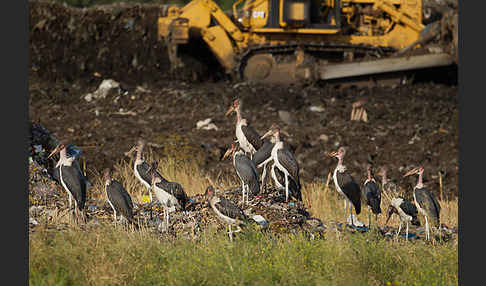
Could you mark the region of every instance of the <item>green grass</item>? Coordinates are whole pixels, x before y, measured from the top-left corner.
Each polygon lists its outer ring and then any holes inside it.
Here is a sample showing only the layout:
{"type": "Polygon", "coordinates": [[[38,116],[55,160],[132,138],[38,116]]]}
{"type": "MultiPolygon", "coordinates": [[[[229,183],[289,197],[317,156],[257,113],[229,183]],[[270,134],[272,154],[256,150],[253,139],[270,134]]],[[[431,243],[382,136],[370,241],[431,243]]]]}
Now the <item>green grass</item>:
{"type": "Polygon", "coordinates": [[[422,241],[408,242],[403,241],[395,242],[379,238],[372,233],[337,236],[330,234],[320,240],[309,240],[299,235],[286,235],[278,237],[256,231],[237,234],[232,244],[225,233],[203,233],[200,240],[196,242],[182,240],[166,241],[152,233],[126,231],[108,226],[101,226],[90,231],[84,231],[72,229],[64,232],[53,232],[40,230],[31,236],[29,268],[30,285],[384,285],[389,284],[394,285],[458,285],[458,265],[457,242],[450,242],[440,245],[432,245],[422,241]]]}

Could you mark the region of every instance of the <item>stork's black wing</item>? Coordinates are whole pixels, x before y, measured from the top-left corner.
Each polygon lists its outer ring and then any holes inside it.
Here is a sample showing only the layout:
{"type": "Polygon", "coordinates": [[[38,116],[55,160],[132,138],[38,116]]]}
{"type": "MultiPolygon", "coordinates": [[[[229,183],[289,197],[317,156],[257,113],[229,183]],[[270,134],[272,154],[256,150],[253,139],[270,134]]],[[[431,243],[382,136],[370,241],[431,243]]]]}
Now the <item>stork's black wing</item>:
{"type": "Polygon", "coordinates": [[[239,177],[242,179],[245,184],[248,184],[250,191],[253,195],[257,195],[260,190],[259,181],[259,176],[255,165],[252,160],[250,160],[247,156],[242,154],[235,155],[235,167],[239,177]]]}
{"type": "Polygon", "coordinates": [[[152,178],[150,170],[151,169],[149,164],[148,163],[144,161],[136,166],[136,168],[141,178],[150,185],[151,185],[152,178]]]}
{"type": "MultiPolygon", "coordinates": [[[[292,198],[293,196],[297,201],[302,201],[302,198],[300,185],[296,185],[298,184],[291,178],[290,177],[289,184],[289,192],[292,198]]],[[[283,186],[285,186],[285,177],[284,173],[277,168],[275,168],[275,172],[278,182],[283,186]]]]}
{"type": "Polygon", "coordinates": [[[175,182],[170,182],[166,185],[168,185],[168,192],[174,196],[178,201],[182,208],[182,210],[185,210],[186,203],[188,202],[188,198],[183,188],[179,183],[175,182]]]}
{"type": "Polygon", "coordinates": [[[354,179],[347,171],[341,172],[338,171],[336,175],[338,183],[340,187],[343,192],[352,203],[355,208],[356,214],[359,214],[361,211],[361,193],[360,186],[356,183],[354,179]]]}
{"type": "Polygon", "coordinates": [[[419,223],[418,218],[418,211],[415,205],[411,202],[410,201],[403,198],[402,199],[402,204],[401,202],[400,207],[404,212],[404,213],[412,217],[412,224],[417,226],[421,224],[419,223]]]}
{"type": "Polygon", "coordinates": [[[271,140],[265,139],[263,144],[261,148],[257,149],[257,151],[252,157],[252,161],[254,162],[255,166],[257,166],[262,163],[266,160],[270,158],[272,150],[275,144],[270,141],[271,140]]]}
{"type": "Polygon", "coordinates": [[[107,187],[107,194],[108,198],[115,208],[117,212],[121,213],[124,217],[129,218],[133,218],[133,204],[130,196],[121,183],[113,179],[107,187]]]}
{"type": "Polygon", "coordinates": [[[294,180],[300,190],[299,166],[298,163],[293,153],[289,151],[289,150],[285,148],[282,148],[277,151],[277,154],[278,160],[283,167],[287,170],[292,179],[293,180],[294,180]]]}
{"type": "Polygon", "coordinates": [[[364,186],[364,193],[367,205],[369,205],[372,209],[373,214],[377,214],[381,213],[381,206],[380,208],[381,200],[381,191],[379,188],[377,183],[372,181],[368,181],[364,186]]]}
{"type": "Polygon", "coordinates": [[[417,201],[421,208],[425,210],[429,217],[438,225],[439,221],[440,211],[440,206],[437,201],[428,190],[424,187],[425,188],[416,188],[415,191],[415,197],[417,201]]]}
{"type": "Polygon", "coordinates": [[[243,133],[246,137],[249,143],[257,150],[261,148],[263,144],[263,139],[262,141],[261,137],[251,125],[247,122],[247,125],[242,125],[241,128],[243,133]]]}
{"type": "Polygon", "coordinates": [[[66,185],[76,201],[78,206],[79,210],[83,210],[85,205],[86,197],[86,181],[83,175],[77,165],[73,163],[71,166],[61,166],[62,179],[66,185]]]}
{"type": "Polygon", "coordinates": [[[245,221],[249,220],[248,219],[247,217],[241,209],[235,204],[231,201],[223,197],[219,197],[219,202],[215,204],[215,207],[224,215],[234,219],[239,219],[245,221]]]}

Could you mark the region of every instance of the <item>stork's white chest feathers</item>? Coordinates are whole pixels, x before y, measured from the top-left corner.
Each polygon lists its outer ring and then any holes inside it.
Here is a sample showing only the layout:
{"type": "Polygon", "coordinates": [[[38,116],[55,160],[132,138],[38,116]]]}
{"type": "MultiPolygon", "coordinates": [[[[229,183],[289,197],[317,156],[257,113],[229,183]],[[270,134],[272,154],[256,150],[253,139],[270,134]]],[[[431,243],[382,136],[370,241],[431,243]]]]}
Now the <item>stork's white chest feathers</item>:
{"type": "Polygon", "coordinates": [[[403,199],[401,198],[393,198],[391,201],[391,205],[395,207],[396,211],[397,210],[401,220],[404,221],[412,221],[412,217],[406,214],[400,207],[401,203],[402,205],[403,199]]]}
{"type": "Polygon", "coordinates": [[[252,154],[256,152],[256,150],[250,143],[247,139],[242,130],[242,126],[245,125],[245,126],[247,125],[242,123],[241,121],[237,123],[236,130],[236,134],[235,134],[238,140],[240,146],[245,152],[250,153],[252,154]]]}
{"type": "Polygon", "coordinates": [[[280,142],[276,142],[272,150],[271,155],[275,163],[274,163],[276,167],[287,175],[290,173],[281,165],[281,164],[278,159],[278,150],[282,149],[283,147],[283,143],[281,140],[280,142]]]}
{"type": "Polygon", "coordinates": [[[335,169],[333,175],[333,179],[337,192],[344,196],[344,194],[339,185],[337,178],[337,172],[341,173],[345,171],[346,171],[346,167],[343,165],[338,165],[335,169]]]}
{"type": "MultiPolygon", "coordinates": [[[[418,188],[416,187],[415,186],[413,195],[414,199],[414,202],[418,210],[422,215],[427,216],[427,213],[425,211],[420,205],[417,201],[415,193],[415,190],[418,188]]],[[[422,186],[423,188],[423,185],[422,186]]]]}

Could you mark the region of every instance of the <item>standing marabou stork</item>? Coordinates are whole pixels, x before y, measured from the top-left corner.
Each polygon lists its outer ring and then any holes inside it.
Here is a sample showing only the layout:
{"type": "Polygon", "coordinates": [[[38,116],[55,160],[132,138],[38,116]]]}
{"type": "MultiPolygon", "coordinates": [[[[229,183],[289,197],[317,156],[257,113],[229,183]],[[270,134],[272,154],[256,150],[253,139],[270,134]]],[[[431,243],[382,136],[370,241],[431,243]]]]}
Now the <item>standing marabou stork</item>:
{"type": "Polygon", "coordinates": [[[409,201],[403,198],[399,197],[394,197],[391,201],[391,203],[388,209],[388,216],[385,225],[387,225],[389,220],[394,213],[398,214],[400,218],[400,224],[396,235],[397,239],[404,221],[406,224],[406,238],[408,241],[408,233],[409,225],[408,227],[409,222],[416,226],[421,226],[417,216],[418,215],[418,211],[415,205],[409,201]]]}
{"type": "Polygon", "coordinates": [[[389,181],[387,177],[387,171],[386,167],[381,167],[378,172],[377,175],[382,177],[382,189],[389,195],[394,197],[399,196],[401,195],[399,187],[392,181],[389,181]]]}
{"type": "Polygon", "coordinates": [[[350,201],[349,207],[351,219],[351,223],[354,227],[351,202],[355,209],[356,215],[360,214],[361,210],[361,191],[359,186],[343,164],[343,159],[347,150],[343,147],[339,147],[338,151],[328,153],[328,157],[334,157],[338,158],[338,163],[334,171],[333,175],[333,179],[336,189],[345,199],[345,204],[344,206],[346,210],[346,201],[350,201]]]}
{"type": "Polygon", "coordinates": [[[272,168],[272,176],[277,183],[279,184],[274,171],[275,167],[284,174],[285,181],[284,185],[285,187],[286,201],[288,201],[289,195],[289,189],[291,196],[300,201],[302,200],[301,191],[301,187],[299,175],[299,166],[294,154],[284,147],[284,143],[280,139],[280,129],[277,124],[273,124],[270,130],[262,136],[262,139],[268,136],[273,136],[275,140],[275,143],[271,153],[271,157],[274,162],[272,168]],[[295,188],[289,188],[289,181],[293,181],[293,184],[295,184],[295,188]]]}
{"type": "Polygon", "coordinates": [[[231,105],[226,113],[226,117],[234,111],[236,112],[236,128],[235,132],[237,140],[240,146],[246,153],[250,154],[250,158],[252,158],[254,153],[263,146],[263,141],[260,137],[258,133],[252,127],[247,120],[242,118],[241,113],[241,105],[239,100],[235,99],[232,106],[231,105]]]}
{"type": "Polygon", "coordinates": [[[243,206],[245,203],[245,195],[246,197],[246,205],[248,202],[249,192],[253,196],[257,195],[260,190],[259,180],[259,176],[254,162],[247,157],[242,150],[237,150],[237,146],[233,143],[231,148],[227,150],[222,158],[222,161],[232,153],[232,157],[233,165],[239,178],[240,178],[242,189],[243,198],[242,201],[243,206]]]}
{"type": "Polygon", "coordinates": [[[169,182],[164,178],[156,171],[157,167],[157,162],[153,162],[150,169],[151,175],[151,181],[152,189],[156,197],[161,204],[164,208],[164,213],[166,221],[167,229],[169,225],[169,213],[176,210],[180,210],[185,211],[186,204],[189,200],[183,188],[179,183],[175,182],[169,182]]]}
{"type": "Polygon", "coordinates": [[[133,216],[133,203],[130,195],[129,194],[120,182],[112,178],[112,171],[108,168],[104,170],[105,188],[105,193],[107,197],[107,200],[113,210],[114,222],[116,226],[117,220],[117,213],[124,217],[138,229],[138,225],[133,216]]]}
{"type": "Polygon", "coordinates": [[[48,157],[49,158],[58,152],[60,153],[60,157],[58,163],[56,164],[56,168],[59,168],[59,179],[61,184],[68,194],[69,196],[69,208],[72,209],[72,199],[74,198],[74,205],[73,213],[77,222],[77,212],[80,211],[83,219],[86,223],[86,214],[84,208],[86,200],[86,186],[87,182],[79,167],[79,164],[74,163],[75,161],[75,157],[67,157],[67,152],[65,143],[60,143],[50,154],[48,157]]]}
{"type": "Polygon", "coordinates": [[[440,210],[441,208],[438,202],[432,194],[428,190],[423,183],[423,177],[424,167],[417,167],[407,172],[404,176],[405,177],[409,176],[413,174],[418,174],[418,180],[416,185],[414,188],[413,198],[414,196],[414,202],[420,213],[424,216],[425,220],[426,236],[426,240],[430,240],[430,235],[429,228],[428,217],[430,217],[435,225],[437,225],[440,231],[440,210]]]}
{"type": "Polygon", "coordinates": [[[149,192],[150,202],[150,219],[152,219],[152,205],[153,201],[152,190],[152,176],[150,170],[150,165],[142,159],[142,153],[146,143],[145,139],[139,138],[136,145],[132,147],[129,151],[125,153],[125,156],[130,156],[134,152],[136,152],[136,156],[133,167],[135,176],[146,188],[149,192]]]}
{"type": "Polygon", "coordinates": [[[381,213],[381,206],[380,208],[381,200],[381,191],[378,185],[373,176],[372,172],[372,168],[371,164],[368,164],[367,169],[367,178],[364,183],[363,188],[364,188],[363,192],[368,208],[368,225],[370,228],[370,217],[371,215],[369,209],[375,214],[375,223],[377,220],[377,215],[381,213]]]}
{"type": "Polygon", "coordinates": [[[241,231],[240,225],[244,225],[248,222],[248,218],[240,208],[231,201],[224,197],[215,195],[214,187],[211,185],[206,188],[205,194],[205,198],[208,202],[214,212],[220,220],[227,224],[229,229],[228,233],[231,241],[232,241],[232,234],[241,231]],[[238,229],[235,231],[231,230],[232,225],[236,225],[238,229]]]}

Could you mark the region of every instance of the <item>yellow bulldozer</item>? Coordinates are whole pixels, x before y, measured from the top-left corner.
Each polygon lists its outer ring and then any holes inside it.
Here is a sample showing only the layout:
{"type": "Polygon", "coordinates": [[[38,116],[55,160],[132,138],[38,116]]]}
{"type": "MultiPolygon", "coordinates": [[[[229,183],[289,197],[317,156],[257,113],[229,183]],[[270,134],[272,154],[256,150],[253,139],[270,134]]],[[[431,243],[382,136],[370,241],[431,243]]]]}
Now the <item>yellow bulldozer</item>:
{"type": "Polygon", "coordinates": [[[437,20],[427,24],[424,18],[424,9],[422,0],[237,0],[233,3],[232,11],[223,11],[213,0],[193,0],[183,7],[170,6],[158,20],[158,38],[166,43],[172,72],[185,67],[177,50],[195,40],[203,41],[224,71],[231,76],[250,81],[279,82],[296,82],[302,80],[328,80],[452,65],[457,64],[458,32],[458,12],[452,9],[443,12],[437,20]]]}

